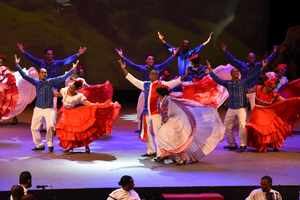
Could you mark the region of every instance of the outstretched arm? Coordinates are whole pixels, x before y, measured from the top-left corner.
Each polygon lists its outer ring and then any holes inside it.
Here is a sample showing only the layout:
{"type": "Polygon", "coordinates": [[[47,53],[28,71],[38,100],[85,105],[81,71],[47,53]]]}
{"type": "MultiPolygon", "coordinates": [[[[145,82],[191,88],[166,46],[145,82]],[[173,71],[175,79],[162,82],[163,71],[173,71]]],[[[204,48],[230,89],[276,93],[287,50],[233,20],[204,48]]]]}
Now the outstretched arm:
{"type": "Polygon", "coordinates": [[[274,45],[272,53],[266,58],[266,59],[268,63],[272,62],[275,58],[277,54],[278,48],[279,47],[275,46],[274,45]]]}
{"type": "Polygon", "coordinates": [[[170,89],[172,89],[176,87],[181,84],[183,79],[182,77],[179,77],[170,81],[162,81],[162,84],[165,85],[170,89]]]}
{"type": "Polygon", "coordinates": [[[254,70],[253,71],[246,79],[242,80],[245,84],[247,88],[250,88],[257,84],[257,83],[262,72],[268,65],[268,61],[267,60],[263,60],[261,63],[261,65],[256,65],[254,70]]]}
{"type": "Polygon", "coordinates": [[[175,56],[173,55],[172,55],[169,57],[163,62],[159,64],[154,65],[154,68],[159,71],[161,71],[169,66],[170,63],[174,60],[175,56]]]}
{"type": "Polygon", "coordinates": [[[42,59],[36,57],[31,54],[25,50],[24,45],[21,43],[17,43],[17,47],[22,54],[24,54],[25,58],[26,58],[30,61],[35,64],[37,68],[41,68],[40,67],[42,63],[42,59]]]}
{"type": "Polygon", "coordinates": [[[131,67],[136,70],[140,72],[145,73],[146,71],[146,69],[144,65],[137,64],[130,60],[129,58],[125,57],[122,49],[115,49],[115,50],[120,57],[121,58],[124,60],[127,65],[127,66],[131,67]]]}
{"type": "Polygon", "coordinates": [[[59,60],[57,60],[57,62],[59,65],[63,67],[63,66],[68,65],[76,61],[76,59],[78,59],[81,55],[85,53],[87,49],[87,47],[81,47],[79,48],[77,53],[70,56],[66,58],[59,60]]]}
{"type": "Polygon", "coordinates": [[[195,54],[197,54],[201,52],[204,48],[211,40],[213,33],[214,32],[211,32],[208,38],[208,39],[198,46],[193,49],[189,52],[190,55],[195,54]]]}
{"type": "Polygon", "coordinates": [[[17,70],[23,78],[29,82],[34,85],[37,85],[38,83],[39,82],[35,79],[29,76],[23,71],[21,66],[20,65],[20,58],[17,57],[17,55],[14,55],[15,59],[15,62],[17,70]]]}
{"type": "Polygon", "coordinates": [[[245,71],[248,70],[247,64],[244,62],[238,59],[234,56],[228,51],[226,46],[223,43],[222,47],[221,47],[224,53],[227,60],[239,70],[241,71],[245,71]]]}
{"type": "Polygon", "coordinates": [[[121,60],[118,60],[118,61],[120,65],[120,67],[126,79],[130,82],[136,87],[142,90],[144,90],[144,82],[139,80],[129,73],[126,68],[126,64],[121,60]]]}
{"type": "Polygon", "coordinates": [[[73,74],[77,67],[79,62],[79,60],[77,60],[76,63],[73,63],[72,69],[71,69],[63,75],[59,76],[49,79],[49,82],[53,85],[59,85],[61,83],[65,82],[65,80],[73,74]]]}
{"type": "Polygon", "coordinates": [[[211,64],[210,65],[209,61],[206,61],[207,65],[207,68],[209,72],[209,74],[214,81],[219,84],[225,87],[227,86],[228,81],[226,80],[220,79],[213,71],[211,64]]]}
{"type": "Polygon", "coordinates": [[[175,47],[167,42],[165,39],[165,36],[159,32],[156,33],[158,33],[158,37],[159,39],[168,50],[168,51],[173,52],[173,51],[175,47]]]}

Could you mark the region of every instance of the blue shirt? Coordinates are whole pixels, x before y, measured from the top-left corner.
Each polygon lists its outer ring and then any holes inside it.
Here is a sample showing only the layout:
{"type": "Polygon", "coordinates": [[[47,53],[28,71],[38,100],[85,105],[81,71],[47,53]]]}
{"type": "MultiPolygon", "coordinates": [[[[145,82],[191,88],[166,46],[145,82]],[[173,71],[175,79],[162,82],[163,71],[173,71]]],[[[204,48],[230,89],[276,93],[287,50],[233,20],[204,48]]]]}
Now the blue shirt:
{"type": "Polygon", "coordinates": [[[35,106],[41,108],[53,108],[53,90],[54,85],[60,84],[65,82],[66,79],[73,74],[74,70],[74,68],[73,68],[66,73],[64,75],[44,80],[40,80],[30,77],[22,70],[21,66],[17,64],[16,67],[21,76],[26,80],[35,86],[36,90],[36,101],[35,106]]]}
{"type": "MultiPolygon", "coordinates": [[[[203,50],[204,46],[203,44],[200,45],[194,48],[187,51],[180,51],[177,56],[178,64],[178,72],[179,76],[183,76],[185,74],[187,67],[191,65],[191,63],[189,59],[189,57],[193,55],[193,54],[197,54],[201,52],[203,50]]],[[[176,48],[168,43],[164,43],[165,47],[171,52],[173,52],[175,49],[176,48]]]]}
{"type": "Polygon", "coordinates": [[[219,84],[223,86],[227,89],[229,94],[228,101],[228,107],[232,109],[246,108],[248,103],[246,95],[247,91],[250,87],[252,87],[253,80],[260,74],[260,70],[256,70],[257,72],[252,74],[246,78],[245,79],[237,80],[223,80],[221,79],[212,72],[209,73],[212,79],[219,84]]]}
{"type": "Polygon", "coordinates": [[[124,56],[123,55],[123,59],[128,66],[142,73],[143,75],[143,79],[144,81],[148,81],[149,79],[149,74],[151,70],[155,70],[159,71],[159,72],[168,67],[169,64],[173,61],[174,57],[173,55],[172,55],[163,62],[159,64],[156,64],[153,66],[144,65],[136,64],[133,62],[128,58],[124,56]]]}
{"type": "MultiPolygon", "coordinates": [[[[226,51],[225,52],[225,56],[228,61],[235,67],[240,71],[241,75],[241,79],[245,79],[246,78],[252,74],[256,74],[260,70],[262,66],[262,62],[261,61],[253,63],[245,62],[238,59],[233,56],[230,52],[226,51]]],[[[266,60],[269,62],[273,62],[271,61],[275,59],[276,53],[274,52],[268,56],[266,60]]],[[[250,88],[254,86],[258,82],[259,76],[252,80],[254,81],[251,83],[251,87],[250,88]]]]}
{"type": "Polygon", "coordinates": [[[28,52],[25,51],[24,53],[25,57],[33,63],[35,64],[38,69],[43,68],[44,68],[47,70],[49,79],[50,78],[57,77],[57,76],[62,75],[62,68],[66,65],[73,63],[78,57],[77,53],[66,58],[58,60],[54,60],[50,63],[48,63],[43,59],[37,58],[28,52]]]}

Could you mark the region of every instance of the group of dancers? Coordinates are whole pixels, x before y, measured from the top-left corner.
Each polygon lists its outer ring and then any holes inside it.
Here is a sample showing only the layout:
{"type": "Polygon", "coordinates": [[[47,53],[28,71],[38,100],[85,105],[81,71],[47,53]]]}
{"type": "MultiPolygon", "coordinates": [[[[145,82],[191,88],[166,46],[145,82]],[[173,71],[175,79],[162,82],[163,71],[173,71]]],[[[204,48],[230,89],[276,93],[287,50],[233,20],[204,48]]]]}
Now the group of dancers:
{"type": "MultiPolygon", "coordinates": [[[[241,152],[247,151],[247,147],[254,147],[260,152],[265,152],[270,148],[274,151],[278,151],[282,146],[286,138],[291,134],[294,123],[299,119],[300,112],[300,98],[293,94],[294,89],[299,90],[299,79],[289,83],[285,75],[288,66],[280,63],[273,72],[269,66],[276,56],[278,49],[274,47],[272,53],[262,61],[257,61],[254,53],[250,51],[245,62],[236,58],[228,51],[226,45],[222,44],[221,48],[229,64],[213,68],[207,60],[205,65],[201,64],[199,55],[212,38],[212,32],[206,41],[192,49],[188,40],[184,40],[178,48],[166,42],[165,36],[158,32],[158,38],[171,54],[163,63],[156,64],[154,55],[148,55],[144,64],[137,64],[127,57],[122,49],[116,49],[121,70],[127,80],[141,91],[137,105],[137,117],[139,122],[140,138],[146,142],[146,151],[143,157],[150,157],[159,162],[170,160],[179,164],[195,163],[213,151],[226,134],[227,144],[224,148],[241,152]],[[176,57],[178,65],[178,76],[171,77],[166,69],[176,57]],[[224,102],[228,107],[223,123],[217,110],[224,102]],[[127,71],[129,67],[143,74],[143,79],[139,80],[127,71]],[[237,123],[240,142],[236,142],[233,129],[237,123]]],[[[11,72],[3,63],[6,57],[0,56],[0,120],[12,118],[23,111],[28,104],[36,97],[36,101],[31,124],[31,129],[34,145],[33,151],[41,151],[46,148],[41,139],[40,128],[44,123],[46,128],[46,140],[49,151],[53,153],[53,135],[56,134],[64,151],[68,152],[77,147],[85,147],[87,153],[90,152],[89,144],[94,140],[111,134],[113,123],[119,115],[121,106],[116,102],[112,102],[113,87],[108,81],[103,84],[90,85],[76,73],[78,66],[78,57],[86,52],[87,47],[80,47],[77,53],[62,60],[55,60],[53,49],[45,49],[45,59],[37,58],[29,53],[22,44],[17,44],[18,50],[30,61],[36,66],[26,70],[20,66],[20,58],[15,55],[15,60],[17,72],[11,72]],[[73,63],[72,69],[62,75],[61,71],[64,66],[73,63]],[[62,109],[57,110],[57,97],[62,97],[62,109]]]]}

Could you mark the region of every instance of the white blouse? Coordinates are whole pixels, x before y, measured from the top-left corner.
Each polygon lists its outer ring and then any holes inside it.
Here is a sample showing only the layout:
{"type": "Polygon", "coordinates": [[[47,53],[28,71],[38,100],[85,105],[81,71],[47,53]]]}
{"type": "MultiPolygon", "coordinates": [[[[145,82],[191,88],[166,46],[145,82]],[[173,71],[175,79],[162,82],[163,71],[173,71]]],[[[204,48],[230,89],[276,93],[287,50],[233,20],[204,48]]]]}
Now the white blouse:
{"type": "Polygon", "coordinates": [[[140,200],[140,198],[138,194],[138,193],[133,190],[127,191],[122,188],[121,188],[114,190],[111,194],[110,192],[109,198],[108,196],[107,200],[140,200]]]}
{"type": "Polygon", "coordinates": [[[80,104],[84,104],[82,103],[88,99],[81,93],[77,93],[76,95],[72,96],[71,96],[67,94],[68,88],[69,87],[65,87],[61,89],[60,92],[63,98],[62,100],[63,104],[64,107],[67,108],[72,108],[80,104]]]}

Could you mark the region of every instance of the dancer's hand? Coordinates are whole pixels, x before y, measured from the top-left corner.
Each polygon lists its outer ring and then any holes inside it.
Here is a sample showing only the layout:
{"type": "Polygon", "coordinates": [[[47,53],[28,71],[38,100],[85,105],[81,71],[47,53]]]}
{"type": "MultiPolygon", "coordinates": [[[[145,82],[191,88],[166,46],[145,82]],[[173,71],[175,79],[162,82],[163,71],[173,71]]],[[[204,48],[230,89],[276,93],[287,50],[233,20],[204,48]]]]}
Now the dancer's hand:
{"type": "Polygon", "coordinates": [[[21,43],[17,43],[17,48],[18,48],[20,52],[24,53],[25,52],[24,45],[21,43]]]}
{"type": "Polygon", "coordinates": [[[78,67],[79,61],[78,59],[76,62],[72,64],[72,69],[76,69],[78,67]]]}
{"type": "Polygon", "coordinates": [[[157,32],[158,36],[158,38],[163,42],[161,43],[166,43],[165,38],[166,37],[159,32],[157,32]]]}
{"type": "Polygon", "coordinates": [[[204,45],[207,45],[210,41],[212,37],[213,33],[214,32],[211,32],[208,38],[205,42],[201,43],[204,45]]]}
{"type": "Polygon", "coordinates": [[[14,57],[15,61],[15,64],[19,64],[21,59],[22,58],[18,57],[15,53],[14,57]]]}
{"type": "Polygon", "coordinates": [[[124,69],[126,69],[126,65],[123,61],[122,59],[118,59],[118,63],[119,63],[121,68],[124,69]]]}
{"type": "Polygon", "coordinates": [[[208,72],[209,72],[213,71],[212,67],[209,61],[207,59],[206,61],[208,72]]]}
{"type": "Polygon", "coordinates": [[[115,50],[120,57],[123,58],[124,56],[123,51],[120,47],[120,49],[116,48],[115,50]]]}
{"type": "Polygon", "coordinates": [[[227,49],[227,47],[225,43],[221,43],[221,49],[224,53],[227,49]]]}
{"type": "Polygon", "coordinates": [[[277,53],[278,49],[278,45],[274,45],[273,48],[273,53],[277,53]]]}
{"type": "Polygon", "coordinates": [[[270,63],[265,59],[263,60],[262,61],[262,68],[264,68],[270,63]]]}
{"type": "Polygon", "coordinates": [[[83,54],[87,51],[87,47],[80,47],[78,50],[78,56],[82,55],[83,54]]]}
{"type": "Polygon", "coordinates": [[[173,56],[177,56],[180,50],[180,47],[176,48],[173,50],[173,56]]]}

